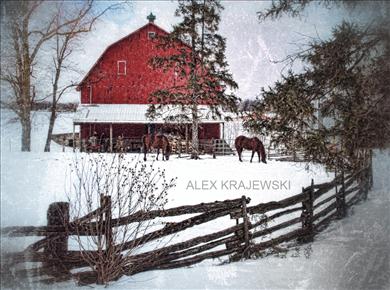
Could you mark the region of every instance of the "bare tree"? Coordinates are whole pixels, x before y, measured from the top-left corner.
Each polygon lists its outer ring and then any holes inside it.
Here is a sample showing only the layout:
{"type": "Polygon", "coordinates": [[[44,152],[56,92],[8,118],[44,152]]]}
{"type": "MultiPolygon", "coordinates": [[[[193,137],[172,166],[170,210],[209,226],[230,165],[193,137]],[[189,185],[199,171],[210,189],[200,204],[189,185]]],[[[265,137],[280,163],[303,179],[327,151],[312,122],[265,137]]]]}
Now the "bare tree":
{"type": "Polygon", "coordinates": [[[75,85],[73,82],[59,89],[59,83],[61,76],[62,69],[64,68],[64,62],[72,53],[71,43],[75,38],[77,34],[71,34],[71,33],[63,36],[57,35],[55,41],[56,41],[55,48],[55,56],[53,56],[54,74],[52,85],[52,89],[50,107],[50,115],[49,124],[44,151],[49,152],[54,127],[57,116],[57,105],[60,100],[62,96],[67,90],[75,85]]]}
{"type": "Polygon", "coordinates": [[[90,0],[82,2],[69,2],[65,1],[51,2],[40,0],[32,1],[3,1],[1,5],[2,20],[1,24],[2,28],[2,61],[1,75],[2,85],[7,85],[11,90],[7,100],[2,99],[2,105],[14,111],[16,114],[22,126],[21,147],[21,151],[30,151],[31,147],[31,116],[32,104],[36,101],[35,85],[34,87],[36,69],[39,65],[39,59],[38,55],[46,43],[51,40],[57,35],[64,35],[85,32],[89,31],[96,19],[106,11],[106,9],[91,18],[94,12],[94,1],[90,0]],[[65,15],[64,11],[72,5],[72,12],[65,15]]]}
{"type": "Polygon", "coordinates": [[[156,226],[156,222],[148,220],[147,215],[152,210],[163,210],[167,200],[167,193],[169,189],[175,186],[175,177],[167,181],[164,170],[156,169],[147,164],[132,160],[126,160],[123,154],[110,156],[98,155],[89,155],[75,161],[72,165],[71,179],[69,184],[71,188],[68,192],[72,221],[71,226],[79,230],[80,234],[75,236],[76,242],[82,254],[82,258],[89,266],[91,270],[79,274],[79,279],[105,284],[120,277],[129,272],[137,265],[132,265],[132,253],[145,242],[140,238],[153,227],[156,226]],[[84,229],[94,234],[87,238],[81,233],[84,229]],[[132,217],[137,217],[135,221],[132,217]]]}
{"type": "MultiPolygon", "coordinates": [[[[55,37],[54,54],[52,58],[54,67],[52,83],[51,104],[49,126],[44,151],[49,152],[54,127],[58,109],[57,106],[64,93],[69,89],[77,85],[77,82],[71,82],[61,87],[60,86],[60,82],[63,70],[68,70],[69,68],[66,64],[67,59],[72,55],[77,45],[81,35],[90,32],[96,21],[109,11],[120,8],[122,3],[117,3],[106,6],[102,11],[95,12],[91,10],[87,13],[81,13],[82,10],[75,8],[71,9],[70,16],[64,16],[67,17],[75,17],[76,21],[67,26],[64,31],[60,31],[55,37]]],[[[61,21],[60,17],[64,17],[62,12],[57,19],[57,27],[61,21]]]]}

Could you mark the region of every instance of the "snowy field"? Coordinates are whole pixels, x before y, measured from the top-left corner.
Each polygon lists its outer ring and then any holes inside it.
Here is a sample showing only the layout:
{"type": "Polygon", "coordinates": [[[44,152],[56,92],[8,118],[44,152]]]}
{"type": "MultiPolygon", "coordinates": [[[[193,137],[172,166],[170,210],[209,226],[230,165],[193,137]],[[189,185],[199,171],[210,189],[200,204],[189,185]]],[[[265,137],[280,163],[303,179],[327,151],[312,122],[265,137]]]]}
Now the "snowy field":
{"type": "MultiPolygon", "coordinates": [[[[333,223],[326,231],[317,236],[314,243],[289,252],[281,256],[271,256],[261,259],[221,265],[219,260],[211,260],[186,268],[171,270],[145,272],[129,277],[125,277],[108,287],[112,289],[226,289],[389,289],[390,201],[390,182],[388,178],[390,163],[389,151],[376,153],[374,161],[374,187],[367,201],[354,207],[347,218],[333,223]]],[[[284,162],[270,161],[266,164],[249,162],[249,151],[244,158],[246,162],[240,163],[235,156],[211,158],[205,155],[202,160],[195,161],[173,156],[168,162],[156,161],[155,166],[165,169],[168,178],[177,177],[177,186],[169,191],[167,207],[238,198],[245,195],[251,198],[251,205],[281,199],[301,192],[301,188],[310,184],[312,177],[317,184],[335,177],[318,166],[311,166],[308,171],[303,164],[284,162]],[[264,182],[261,188],[248,188],[253,180],[264,182]],[[274,188],[264,185],[270,181],[278,181],[279,187],[274,188]]],[[[48,114],[41,112],[35,114],[32,136],[32,153],[18,153],[20,125],[12,121],[12,114],[3,110],[1,116],[1,226],[46,225],[46,211],[50,202],[66,200],[65,187],[66,178],[69,173],[69,164],[86,154],[63,153],[60,146],[53,144],[51,153],[43,153],[48,114]]],[[[10,239],[2,238],[1,243],[2,251],[18,251],[24,249],[35,238],[24,238],[10,239]]],[[[71,132],[71,114],[61,114],[54,133],[71,132]]],[[[234,221],[225,219],[209,224],[207,229],[198,228],[199,234],[233,225],[234,221]]],[[[69,289],[76,286],[71,282],[56,284],[58,289],[69,289]]],[[[126,158],[135,162],[144,156],[137,154],[127,154],[126,158]]],[[[53,290],[53,285],[39,287],[53,290]]],[[[152,163],[153,153],[147,162],[152,163]]]]}

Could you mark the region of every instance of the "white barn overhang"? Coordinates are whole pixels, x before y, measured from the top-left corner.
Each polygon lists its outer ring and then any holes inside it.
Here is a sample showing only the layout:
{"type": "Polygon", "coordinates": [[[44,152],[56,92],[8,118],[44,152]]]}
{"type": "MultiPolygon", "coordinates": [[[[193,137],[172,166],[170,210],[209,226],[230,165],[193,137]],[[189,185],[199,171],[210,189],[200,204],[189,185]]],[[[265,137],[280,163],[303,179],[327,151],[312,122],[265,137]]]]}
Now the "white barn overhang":
{"type": "MultiPolygon", "coordinates": [[[[159,116],[152,120],[147,118],[146,115],[149,105],[139,104],[84,104],[78,106],[78,108],[73,119],[73,124],[75,125],[95,123],[118,124],[128,124],[132,123],[145,124],[153,124],[166,123],[169,118],[177,115],[190,116],[190,111],[183,111],[179,106],[166,106],[159,116]]],[[[200,122],[205,123],[223,123],[223,119],[214,117],[209,107],[205,105],[199,105],[198,108],[199,108],[200,122]]],[[[183,119],[171,122],[189,123],[191,121],[183,119]]]]}

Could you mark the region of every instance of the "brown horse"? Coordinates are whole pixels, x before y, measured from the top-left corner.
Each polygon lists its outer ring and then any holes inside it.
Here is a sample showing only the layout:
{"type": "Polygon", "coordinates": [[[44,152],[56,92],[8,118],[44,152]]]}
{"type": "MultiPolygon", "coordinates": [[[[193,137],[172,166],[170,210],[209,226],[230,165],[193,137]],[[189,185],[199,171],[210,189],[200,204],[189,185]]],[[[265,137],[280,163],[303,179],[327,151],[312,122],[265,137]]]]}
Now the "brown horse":
{"type": "Polygon", "coordinates": [[[171,147],[169,143],[168,138],[165,136],[160,134],[158,135],[153,135],[147,134],[142,137],[142,138],[144,157],[144,161],[146,161],[146,155],[149,150],[153,148],[153,149],[157,149],[157,155],[156,160],[158,160],[160,149],[162,149],[163,159],[168,160],[171,153],[171,147]]]}
{"type": "Polygon", "coordinates": [[[249,138],[246,137],[241,135],[242,136],[238,136],[235,140],[235,147],[238,153],[239,157],[239,161],[242,162],[241,156],[244,149],[248,150],[252,150],[252,155],[250,161],[251,163],[255,152],[257,152],[259,158],[259,162],[267,163],[266,160],[266,155],[265,150],[263,144],[257,137],[249,138]],[[260,160],[260,156],[261,154],[261,158],[260,160]]]}

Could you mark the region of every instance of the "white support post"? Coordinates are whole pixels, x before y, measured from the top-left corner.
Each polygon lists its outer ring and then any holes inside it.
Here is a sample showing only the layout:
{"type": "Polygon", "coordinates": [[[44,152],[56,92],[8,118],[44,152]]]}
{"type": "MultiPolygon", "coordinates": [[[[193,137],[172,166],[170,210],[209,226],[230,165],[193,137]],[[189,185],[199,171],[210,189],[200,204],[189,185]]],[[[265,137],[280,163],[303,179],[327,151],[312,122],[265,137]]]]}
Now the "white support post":
{"type": "Polygon", "coordinates": [[[189,131],[188,125],[189,124],[185,123],[185,132],[186,148],[186,152],[188,155],[189,151],[189,134],[188,130],[189,131]]]}
{"type": "Polygon", "coordinates": [[[79,152],[82,152],[82,146],[81,131],[81,125],[79,125],[78,139],[79,141],[79,152]]]}
{"type": "Polygon", "coordinates": [[[75,141],[76,143],[75,136],[75,125],[73,122],[73,152],[75,152],[75,141]]]}

